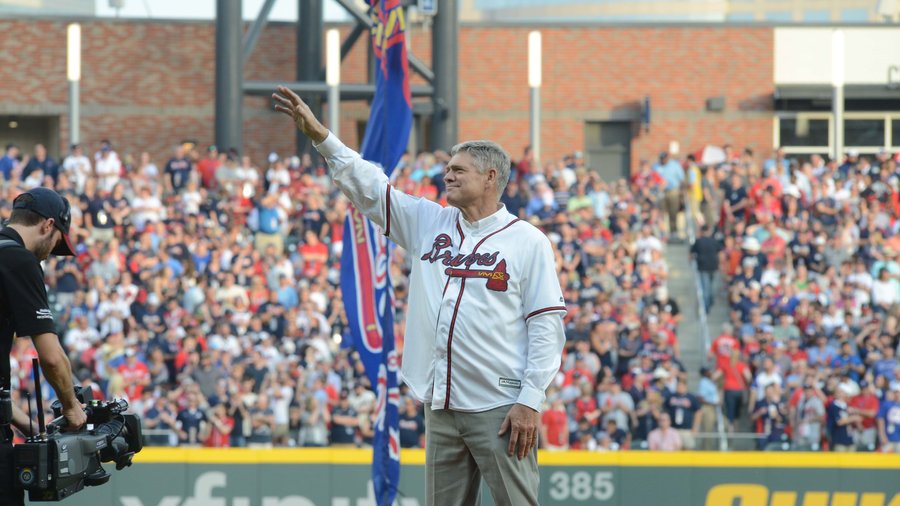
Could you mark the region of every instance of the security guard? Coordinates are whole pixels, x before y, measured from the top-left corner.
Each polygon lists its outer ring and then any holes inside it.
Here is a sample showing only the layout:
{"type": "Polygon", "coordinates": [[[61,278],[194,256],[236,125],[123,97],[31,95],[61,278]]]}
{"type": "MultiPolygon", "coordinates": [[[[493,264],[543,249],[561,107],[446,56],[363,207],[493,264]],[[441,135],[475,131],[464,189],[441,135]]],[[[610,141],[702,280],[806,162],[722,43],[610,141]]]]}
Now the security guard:
{"type": "MultiPolygon", "coordinates": [[[[14,200],[12,213],[6,227],[0,230],[0,357],[8,357],[15,337],[30,336],[37,351],[44,375],[54,389],[63,406],[69,429],[77,429],[86,423],[86,416],[74,393],[71,366],[58,338],[43,279],[43,273],[40,263],[51,255],[74,255],[68,236],[70,221],[70,208],[68,202],[54,191],[46,188],[36,188],[22,194],[14,200]]],[[[11,424],[28,435],[30,423],[28,416],[17,406],[13,406],[12,420],[0,420],[0,497],[5,505],[24,505],[23,492],[14,477],[11,424]]],[[[0,388],[10,389],[11,372],[9,359],[0,358],[0,388]]]]}

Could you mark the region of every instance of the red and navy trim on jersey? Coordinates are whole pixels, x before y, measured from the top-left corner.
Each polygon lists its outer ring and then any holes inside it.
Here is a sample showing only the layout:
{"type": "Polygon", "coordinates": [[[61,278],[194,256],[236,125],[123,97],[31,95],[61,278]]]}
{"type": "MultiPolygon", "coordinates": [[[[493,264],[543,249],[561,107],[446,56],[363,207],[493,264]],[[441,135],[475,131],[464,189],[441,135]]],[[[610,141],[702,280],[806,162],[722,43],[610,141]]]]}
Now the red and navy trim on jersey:
{"type": "MultiPolygon", "coordinates": [[[[449,409],[450,394],[451,388],[452,350],[452,343],[456,319],[464,290],[466,278],[462,278],[459,292],[452,317],[448,333],[447,356],[447,367],[446,390],[444,409],[449,409]]],[[[501,228],[487,235],[479,241],[473,249],[472,254],[476,253],[479,247],[489,238],[505,230],[520,220],[516,218],[501,228]]],[[[461,235],[460,248],[464,235],[458,220],[457,223],[457,229],[461,235]]]]}
{"type": "Polygon", "coordinates": [[[385,204],[385,230],[384,234],[386,237],[390,237],[391,217],[391,213],[390,209],[391,203],[391,185],[387,184],[385,204]]]}
{"type": "Polygon", "coordinates": [[[555,311],[565,311],[568,309],[564,306],[552,306],[554,307],[549,307],[541,309],[534,311],[525,317],[526,321],[531,318],[538,315],[548,312],[555,311]]]}

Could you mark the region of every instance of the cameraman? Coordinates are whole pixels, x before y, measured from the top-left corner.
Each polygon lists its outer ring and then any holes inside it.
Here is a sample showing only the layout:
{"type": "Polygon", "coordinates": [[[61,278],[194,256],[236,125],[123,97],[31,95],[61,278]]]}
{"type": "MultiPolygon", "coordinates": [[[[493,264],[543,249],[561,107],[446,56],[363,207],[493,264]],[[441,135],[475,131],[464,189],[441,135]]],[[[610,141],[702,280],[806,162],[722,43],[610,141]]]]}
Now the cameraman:
{"type": "MultiPolygon", "coordinates": [[[[40,263],[51,255],[74,255],[68,236],[70,217],[69,203],[52,189],[35,188],[18,196],[13,203],[13,210],[7,225],[0,233],[0,356],[9,356],[14,337],[30,336],[38,354],[46,379],[50,382],[63,406],[63,413],[68,422],[68,429],[78,429],[86,423],[86,416],[74,393],[70,363],[60,343],[49,304],[40,263]]],[[[11,423],[25,434],[30,434],[30,420],[26,414],[14,405],[12,420],[1,420],[0,431],[0,497],[4,498],[4,505],[24,505],[23,493],[14,476],[11,423]]],[[[10,389],[10,362],[8,358],[0,360],[0,387],[10,389]]]]}

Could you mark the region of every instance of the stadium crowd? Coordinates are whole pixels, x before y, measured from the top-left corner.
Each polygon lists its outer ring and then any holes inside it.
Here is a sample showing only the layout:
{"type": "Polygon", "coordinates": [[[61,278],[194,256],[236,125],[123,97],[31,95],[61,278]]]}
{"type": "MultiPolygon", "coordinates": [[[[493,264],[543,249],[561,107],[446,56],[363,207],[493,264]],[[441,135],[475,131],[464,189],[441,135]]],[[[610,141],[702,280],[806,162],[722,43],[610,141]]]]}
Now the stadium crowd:
{"type": "MultiPolygon", "coordinates": [[[[747,151],[710,167],[662,154],[656,162],[642,162],[630,180],[603,181],[578,153],[537,165],[527,147],[516,164],[503,200],[509,210],[543,230],[552,242],[567,303],[567,343],[560,372],[548,391],[540,444],[546,449],[691,449],[713,441],[696,437],[714,432],[720,409],[734,428],[745,410],[756,424],[762,447],[788,440],[814,448],[900,448],[900,387],[895,352],[900,334],[896,311],[900,296],[897,166],[886,154],[873,161],[850,154],[842,165],[814,157],[807,163],[777,155],[761,164],[747,151]],[[721,274],[725,287],[706,283],[707,304],[728,304],[731,322],[715,340],[697,392],[689,392],[677,331],[683,312],[667,291],[666,243],[684,240],[679,228],[681,208],[692,209],[712,247],[695,250],[698,262],[721,274]]],[[[48,259],[44,270],[63,341],[80,382],[102,397],[124,397],[142,415],[148,444],[221,446],[364,446],[372,442],[375,395],[352,346],[338,284],[346,199],[334,188],[320,159],[271,154],[262,166],[236,152],[186,143],[175,147],[170,159],[158,166],[148,153],[120,156],[105,139],[91,157],[78,145],[58,164],[38,145],[30,155],[10,145],[0,163],[0,218],[6,218],[16,194],[37,184],[54,188],[70,200],[77,257],[48,259]]],[[[394,188],[441,203],[446,152],[406,155],[394,173],[394,188]]],[[[395,333],[402,358],[409,257],[398,248],[389,266],[396,296],[395,333]]],[[[401,388],[401,445],[423,446],[423,410],[401,388]]],[[[13,349],[13,398],[22,403],[30,384],[31,342],[20,338],[13,349]]]]}
{"type": "Polygon", "coordinates": [[[720,258],[726,293],[711,299],[727,305],[729,318],[708,353],[724,388],[724,413],[731,429],[746,408],[762,448],[789,447],[803,449],[829,448],[836,451],[873,450],[900,451],[900,368],[896,359],[900,329],[898,310],[900,299],[900,221],[900,172],[896,158],[884,150],[870,158],[850,149],[841,162],[812,155],[809,160],[789,159],[780,149],[757,167],[750,151],[706,172],[702,184],[706,225],[714,225],[721,240],[720,258]]]}

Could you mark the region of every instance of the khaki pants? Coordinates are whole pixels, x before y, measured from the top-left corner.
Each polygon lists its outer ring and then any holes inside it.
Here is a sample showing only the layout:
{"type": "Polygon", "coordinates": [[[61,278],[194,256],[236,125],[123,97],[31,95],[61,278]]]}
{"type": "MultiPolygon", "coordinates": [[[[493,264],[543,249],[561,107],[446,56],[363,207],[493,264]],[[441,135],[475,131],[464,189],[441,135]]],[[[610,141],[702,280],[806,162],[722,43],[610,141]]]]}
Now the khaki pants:
{"type": "Polygon", "coordinates": [[[282,235],[277,233],[273,234],[268,234],[260,232],[257,232],[255,238],[255,246],[257,251],[262,254],[266,254],[266,249],[271,245],[275,247],[276,254],[281,255],[284,251],[284,241],[282,235]]]}
{"type": "Polygon", "coordinates": [[[669,227],[668,232],[670,236],[675,237],[678,231],[678,217],[681,206],[681,193],[680,189],[665,190],[665,205],[668,216],[668,223],[669,227]]]}
{"type": "Polygon", "coordinates": [[[845,445],[835,444],[833,447],[833,451],[836,452],[856,452],[856,447],[853,445],[845,445]]]}
{"type": "Polygon", "coordinates": [[[696,443],[693,432],[688,429],[678,429],[677,431],[681,437],[683,450],[694,450],[696,447],[696,443]]]}
{"type": "Polygon", "coordinates": [[[701,423],[701,427],[700,431],[707,434],[701,441],[701,450],[710,451],[714,451],[718,449],[718,443],[717,438],[709,437],[708,434],[716,433],[718,429],[717,427],[718,411],[716,406],[704,404],[701,409],[702,416],[701,423]]]}
{"type": "Polygon", "coordinates": [[[539,479],[535,449],[522,460],[507,454],[510,434],[509,429],[501,438],[496,435],[511,406],[505,406],[478,413],[468,413],[449,410],[433,411],[428,403],[425,408],[426,422],[426,504],[430,506],[469,506],[481,504],[481,477],[486,481],[496,506],[515,506],[538,505],[539,479]]]}

